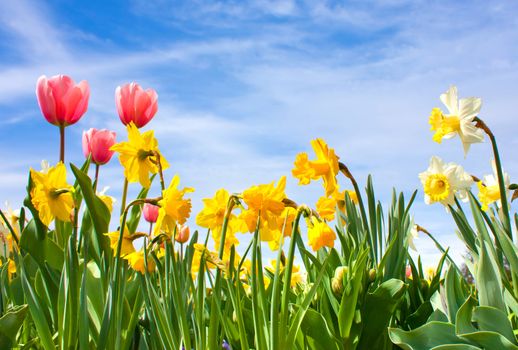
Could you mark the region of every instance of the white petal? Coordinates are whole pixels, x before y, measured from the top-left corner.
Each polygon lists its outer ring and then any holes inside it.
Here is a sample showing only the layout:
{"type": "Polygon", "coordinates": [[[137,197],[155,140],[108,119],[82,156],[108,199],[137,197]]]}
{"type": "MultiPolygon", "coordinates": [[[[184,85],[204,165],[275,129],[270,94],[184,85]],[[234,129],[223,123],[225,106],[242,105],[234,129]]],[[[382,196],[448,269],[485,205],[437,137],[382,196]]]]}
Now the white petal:
{"type": "Polygon", "coordinates": [[[458,115],[458,103],[457,90],[456,86],[452,86],[443,94],[441,94],[440,99],[447,108],[450,114],[453,115],[458,115]]]}
{"type": "Polygon", "coordinates": [[[459,100],[459,110],[458,117],[462,120],[466,119],[470,121],[479,114],[481,107],[482,102],[480,98],[471,97],[469,98],[459,100]]]}
{"type": "Polygon", "coordinates": [[[478,128],[470,122],[461,121],[460,126],[460,131],[459,135],[463,141],[463,142],[476,143],[483,142],[484,140],[484,134],[483,130],[478,128]]]}
{"type": "Polygon", "coordinates": [[[430,160],[430,165],[428,171],[432,173],[442,173],[444,168],[444,164],[441,158],[440,158],[436,156],[432,156],[432,157],[430,160]]]}

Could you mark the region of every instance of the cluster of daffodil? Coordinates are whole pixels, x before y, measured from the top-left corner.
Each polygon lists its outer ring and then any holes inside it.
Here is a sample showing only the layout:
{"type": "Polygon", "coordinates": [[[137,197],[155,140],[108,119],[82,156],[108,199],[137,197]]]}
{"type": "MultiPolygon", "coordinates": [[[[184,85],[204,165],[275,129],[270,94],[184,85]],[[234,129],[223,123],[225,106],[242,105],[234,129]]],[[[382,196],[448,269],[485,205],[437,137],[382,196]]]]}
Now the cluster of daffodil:
{"type": "MultiPolygon", "coordinates": [[[[498,207],[502,206],[502,197],[506,203],[504,204],[506,208],[511,184],[509,174],[502,172],[498,154],[496,151],[495,158],[492,162],[493,174],[484,176],[482,180],[477,177],[466,172],[462,166],[451,162],[447,163],[437,156],[431,158],[429,168],[425,171],[419,174],[424,190],[425,202],[429,204],[439,202],[447,207],[455,205],[455,199],[467,200],[469,191],[475,182],[479,190],[478,197],[483,210],[488,210],[491,204],[496,203],[498,207]]],[[[472,143],[484,142],[484,132],[488,133],[494,148],[496,149],[491,131],[478,116],[482,105],[481,99],[473,97],[458,100],[457,87],[452,86],[439,98],[447,108],[448,115],[439,108],[433,108],[429,118],[430,130],[434,131],[433,140],[439,143],[444,139],[449,139],[458,135],[462,143],[466,157],[472,143]]]]}

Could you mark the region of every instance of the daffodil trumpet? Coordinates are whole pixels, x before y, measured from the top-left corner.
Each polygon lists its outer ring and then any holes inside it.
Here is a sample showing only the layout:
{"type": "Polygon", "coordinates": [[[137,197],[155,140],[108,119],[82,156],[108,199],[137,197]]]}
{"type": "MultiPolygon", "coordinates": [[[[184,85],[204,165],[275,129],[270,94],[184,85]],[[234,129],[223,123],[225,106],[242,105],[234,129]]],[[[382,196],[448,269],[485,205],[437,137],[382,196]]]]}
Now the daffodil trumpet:
{"type": "Polygon", "coordinates": [[[495,136],[485,122],[478,117],[473,118],[476,127],[484,131],[488,136],[490,140],[492,147],[494,157],[500,192],[500,195],[505,228],[509,237],[512,239],[512,231],[510,218],[509,213],[509,207],[507,199],[506,190],[503,172],[500,158],[495,136]]]}

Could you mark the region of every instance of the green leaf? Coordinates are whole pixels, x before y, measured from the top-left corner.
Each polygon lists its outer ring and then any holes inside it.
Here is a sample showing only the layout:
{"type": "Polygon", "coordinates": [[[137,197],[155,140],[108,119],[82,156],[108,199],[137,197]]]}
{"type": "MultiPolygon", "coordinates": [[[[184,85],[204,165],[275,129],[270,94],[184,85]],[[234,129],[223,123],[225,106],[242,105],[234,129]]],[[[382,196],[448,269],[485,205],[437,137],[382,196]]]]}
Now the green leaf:
{"type": "Polygon", "coordinates": [[[36,260],[41,267],[44,267],[46,261],[53,269],[61,270],[63,266],[64,258],[63,250],[52,240],[49,237],[40,239],[37,232],[37,225],[35,220],[31,220],[25,227],[20,239],[20,246],[36,260]]]}
{"type": "Polygon", "coordinates": [[[319,350],[329,350],[336,349],[337,346],[331,333],[323,316],[318,312],[312,309],[308,309],[305,314],[305,315],[301,324],[301,330],[304,335],[313,339],[314,340],[312,348],[319,350]]]}
{"type": "Polygon", "coordinates": [[[27,279],[23,262],[21,265],[21,279],[24,292],[26,296],[29,307],[30,312],[40,339],[41,344],[45,350],[52,350],[56,349],[51,332],[40,301],[34,290],[27,279]]]}
{"type": "Polygon", "coordinates": [[[364,327],[360,342],[358,346],[359,349],[381,349],[386,340],[387,334],[387,328],[394,312],[399,302],[404,295],[407,286],[400,280],[396,279],[391,279],[378,286],[374,292],[367,295],[364,306],[364,310],[362,320],[364,327]]]}
{"type": "Polygon", "coordinates": [[[462,281],[456,270],[453,266],[450,266],[447,271],[444,286],[449,321],[454,324],[457,313],[459,309],[464,303],[466,297],[463,290],[461,285],[462,281]]]}
{"type": "Polygon", "coordinates": [[[475,333],[459,335],[461,337],[465,339],[471,343],[475,343],[484,349],[512,350],[518,350],[518,346],[515,345],[506,338],[500,334],[494,332],[484,331],[475,332],[475,333]]]}
{"type": "Polygon", "coordinates": [[[482,306],[491,306],[501,310],[501,311],[506,312],[506,307],[503,298],[501,282],[500,277],[495,268],[495,264],[489,255],[486,242],[480,240],[481,245],[476,280],[478,289],[479,303],[482,306]]]}
{"type": "Polygon", "coordinates": [[[445,345],[442,345],[434,347],[430,350],[483,350],[480,348],[472,345],[464,344],[449,344],[445,345]]]}
{"type": "Polygon", "coordinates": [[[351,329],[356,311],[358,298],[364,276],[367,259],[367,252],[365,249],[360,255],[354,265],[350,267],[352,270],[351,279],[344,278],[344,287],[345,289],[341,301],[338,316],[340,335],[344,338],[348,339],[351,333],[351,329]],[[348,283],[350,285],[349,292],[346,286],[348,283]]]}
{"type": "Polygon", "coordinates": [[[478,328],[482,331],[490,331],[498,333],[504,336],[511,342],[516,344],[516,340],[513,331],[513,329],[507,315],[500,310],[492,307],[486,306],[478,306],[480,307],[475,307],[472,320],[478,323],[478,328]]]}
{"type": "Polygon", "coordinates": [[[408,316],[406,320],[411,329],[414,329],[426,323],[427,320],[433,312],[434,311],[432,306],[430,302],[428,301],[423,302],[425,303],[420,304],[416,311],[410,315],[408,316]]]}
{"type": "Polygon", "coordinates": [[[389,336],[393,343],[406,350],[428,350],[434,347],[447,344],[469,344],[469,342],[456,336],[455,331],[455,326],[450,323],[432,321],[414,330],[408,331],[404,331],[400,329],[389,328],[389,336]]]}
{"type": "Polygon", "coordinates": [[[91,179],[83,172],[74,165],[70,164],[72,170],[80,187],[87,207],[91,216],[96,235],[93,236],[94,244],[98,244],[104,253],[105,256],[110,256],[111,252],[109,240],[104,234],[108,232],[109,225],[111,214],[109,210],[101,199],[93,192],[91,179]]]}
{"type": "Polygon", "coordinates": [[[13,343],[16,343],[16,338],[18,331],[22,325],[25,319],[26,315],[28,311],[28,304],[15,306],[8,310],[0,319],[0,349],[10,349],[13,343]]]}
{"type": "Polygon", "coordinates": [[[472,312],[477,303],[476,299],[470,295],[459,309],[456,316],[456,334],[472,333],[478,330],[473,326],[472,321],[472,312]]]}

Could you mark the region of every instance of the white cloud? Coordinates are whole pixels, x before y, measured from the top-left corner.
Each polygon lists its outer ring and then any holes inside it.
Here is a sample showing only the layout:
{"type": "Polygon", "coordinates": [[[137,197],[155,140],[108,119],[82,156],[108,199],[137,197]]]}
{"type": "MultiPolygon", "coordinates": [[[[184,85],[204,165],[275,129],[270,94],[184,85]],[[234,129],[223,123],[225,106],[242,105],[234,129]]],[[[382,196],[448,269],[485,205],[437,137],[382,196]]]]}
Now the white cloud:
{"type": "MultiPolygon", "coordinates": [[[[386,12],[407,4],[396,1],[389,6],[368,3],[369,11],[355,3],[337,8],[323,2],[314,6],[291,1],[279,2],[257,0],[247,5],[234,3],[234,8],[217,3],[203,13],[216,25],[221,14],[247,17],[251,7],[262,8],[254,16],[267,14],[308,19],[307,23],[289,22],[273,26],[267,23],[235,36],[208,36],[198,41],[166,42],[161,46],[134,52],[116,46],[106,53],[82,46],[80,56],[70,56],[72,43],[62,39],[51,16],[49,20],[23,1],[13,10],[7,28],[14,36],[22,39],[16,49],[31,47],[22,63],[2,64],[0,70],[0,105],[12,107],[34,97],[34,84],[40,74],[68,73],[78,80],[89,79],[92,93],[88,117],[69,129],[70,160],[83,161],[79,149],[81,128],[108,127],[118,131],[120,141],[125,133],[116,116],[113,95],[114,87],[129,80],[137,80],[145,87],[155,87],[159,92],[159,113],[151,124],[172,167],[169,174],[180,173],[183,184],[196,187],[195,210],[199,209],[201,198],[211,196],[218,187],[239,191],[252,184],[270,182],[290,172],[295,153],[309,150],[309,139],[323,136],[349,166],[362,184],[371,172],[382,200],[387,202],[393,185],[407,193],[420,186],[416,175],[427,167],[429,156],[438,152],[445,160],[466,163],[465,168],[477,174],[488,173],[489,144],[475,145],[465,161],[458,140],[445,141],[441,146],[432,143],[426,120],[431,108],[440,105],[438,97],[451,83],[457,83],[462,96],[476,95],[484,98],[483,113],[499,138],[506,169],[512,174],[518,173],[518,166],[511,151],[518,140],[513,130],[518,104],[515,91],[518,23],[505,13],[506,6],[482,11],[486,6],[475,7],[462,19],[453,3],[439,12],[438,5],[410,6],[411,16],[381,17],[386,12]],[[386,28],[393,32],[357,38],[349,32],[373,33],[386,28]],[[45,34],[41,46],[34,48],[40,26],[45,34]],[[55,57],[44,57],[39,50],[52,50],[56,43],[55,57]],[[179,79],[183,71],[194,74],[190,80],[179,79]],[[475,23],[468,14],[482,18],[486,24],[475,23]],[[183,100],[181,92],[188,88],[192,95],[183,100]],[[217,80],[222,76],[231,82],[230,86],[217,80]],[[39,57],[37,62],[29,60],[33,52],[39,57]],[[216,96],[211,84],[221,86],[216,96]],[[195,105],[202,96],[207,105],[195,105]],[[33,24],[23,29],[24,20],[33,24]]],[[[442,240],[458,252],[460,248],[445,213],[427,215],[437,209],[415,204],[416,220],[425,227],[432,224],[442,240]]],[[[15,182],[20,180],[19,189],[24,187],[27,173],[21,165],[40,161],[20,156],[20,164],[0,174],[0,193],[8,198],[18,196],[15,182]]],[[[310,203],[316,200],[320,187],[300,188],[290,178],[287,191],[297,201],[310,203]]],[[[115,162],[101,171],[114,194],[120,193],[120,167],[115,162]]],[[[11,120],[25,120],[38,114],[33,105],[17,111],[11,120]]],[[[436,256],[426,243],[422,249],[431,259],[436,256]]]]}

